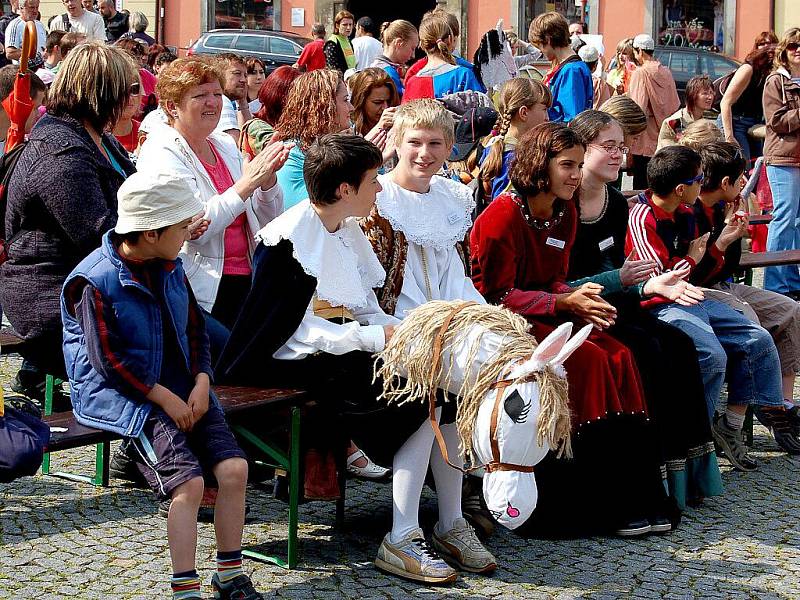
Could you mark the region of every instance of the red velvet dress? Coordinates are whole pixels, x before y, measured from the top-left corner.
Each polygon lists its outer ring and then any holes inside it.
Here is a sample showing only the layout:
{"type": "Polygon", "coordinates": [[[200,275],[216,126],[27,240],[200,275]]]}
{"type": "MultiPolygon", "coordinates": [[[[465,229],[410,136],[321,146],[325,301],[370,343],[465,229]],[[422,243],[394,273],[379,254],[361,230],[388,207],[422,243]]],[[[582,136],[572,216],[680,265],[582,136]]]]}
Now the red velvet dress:
{"type": "MultiPolygon", "coordinates": [[[[502,304],[511,310],[526,317],[532,325],[534,336],[541,340],[559,324],[572,318],[563,313],[556,315],[554,295],[572,291],[565,283],[569,262],[569,254],[574,241],[577,223],[577,213],[573,203],[557,200],[549,227],[538,229],[527,222],[523,212],[527,210],[516,195],[507,193],[497,197],[476,220],[471,235],[472,276],[476,287],[488,301],[502,304]]],[[[588,339],[565,363],[569,381],[569,393],[575,428],[611,414],[644,414],[646,409],[641,381],[629,349],[605,333],[595,330],[588,339]]]]}

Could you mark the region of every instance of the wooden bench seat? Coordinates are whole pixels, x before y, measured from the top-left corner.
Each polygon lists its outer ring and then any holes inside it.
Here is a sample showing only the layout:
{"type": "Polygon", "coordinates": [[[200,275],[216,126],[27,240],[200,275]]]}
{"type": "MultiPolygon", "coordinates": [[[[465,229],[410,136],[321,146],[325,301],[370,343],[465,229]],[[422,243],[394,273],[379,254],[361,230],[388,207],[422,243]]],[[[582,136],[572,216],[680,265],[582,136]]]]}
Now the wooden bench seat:
{"type": "Polygon", "coordinates": [[[748,252],[742,253],[740,265],[743,269],[747,269],[794,264],[800,263],[800,250],[785,250],[783,251],[759,252],[758,253],[748,252]]]}

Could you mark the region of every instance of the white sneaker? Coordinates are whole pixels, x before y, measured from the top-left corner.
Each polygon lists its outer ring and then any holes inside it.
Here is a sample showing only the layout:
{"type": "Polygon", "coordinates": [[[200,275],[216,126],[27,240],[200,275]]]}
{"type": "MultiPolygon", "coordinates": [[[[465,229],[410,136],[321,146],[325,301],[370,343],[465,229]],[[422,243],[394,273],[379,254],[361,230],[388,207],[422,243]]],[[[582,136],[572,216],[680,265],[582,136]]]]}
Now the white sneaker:
{"type": "Polygon", "coordinates": [[[438,524],[434,529],[432,540],[433,548],[451,564],[462,570],[475,573],[487,574],[492,572],[498,567],[495,557],[483,546],[473,528],[462,518],[458,518],[451,530],[443,534],[438,534],[438,524]]]}
{"type": "Polygon", "coordinates": [[[422,530],[418,528],[406,536],[396,544],[391,544],[389,533],[385,536],[380,546],[374,565],[381,570],[411,580],[434,584],[441,584],[453,582],[458,578],[458,572],[452,568],[434,552],[424,538],[422,530]]]}

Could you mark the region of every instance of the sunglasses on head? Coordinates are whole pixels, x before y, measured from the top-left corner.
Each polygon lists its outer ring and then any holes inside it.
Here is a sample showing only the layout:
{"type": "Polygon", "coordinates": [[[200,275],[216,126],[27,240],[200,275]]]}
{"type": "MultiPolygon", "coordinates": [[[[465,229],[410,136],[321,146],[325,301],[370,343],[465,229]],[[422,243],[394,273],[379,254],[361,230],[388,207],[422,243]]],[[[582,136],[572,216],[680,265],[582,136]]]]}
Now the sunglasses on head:
{"type": "Polygon", "coordinates": [[[700,172],[697,176],[691,179],[686,181],[682,181],[683,184],[688,186],[703,182],[704,180],[704,174],[700,172]]]}

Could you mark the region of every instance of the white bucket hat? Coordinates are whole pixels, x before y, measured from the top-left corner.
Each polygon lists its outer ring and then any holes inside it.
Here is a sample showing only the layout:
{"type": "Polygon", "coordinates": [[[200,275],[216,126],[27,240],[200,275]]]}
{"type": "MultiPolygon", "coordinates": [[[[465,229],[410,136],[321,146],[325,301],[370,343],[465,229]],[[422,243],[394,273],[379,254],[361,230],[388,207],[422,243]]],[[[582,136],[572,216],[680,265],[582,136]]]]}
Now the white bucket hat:
{"type": "Polygon", "coordinates": [[[195,196],[185,181],[173,175],[167,174],[152,175],[138,172],[130,176],[118,190],[118,220],[115,229],[116,233],[123,234],[132,232],[153,230],[174,225],[196,215],[204,210],[204,206],[195,196]]]}
{"type": "Polygon", "coordinates": [[[651,51],[655,49],[655,42],[651,35],[645,34],[639,34],[634,38],[633,43],[633,47],[644,50],[651,51]]]}

